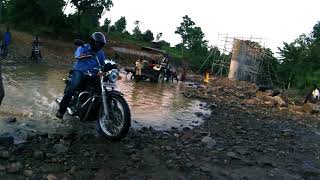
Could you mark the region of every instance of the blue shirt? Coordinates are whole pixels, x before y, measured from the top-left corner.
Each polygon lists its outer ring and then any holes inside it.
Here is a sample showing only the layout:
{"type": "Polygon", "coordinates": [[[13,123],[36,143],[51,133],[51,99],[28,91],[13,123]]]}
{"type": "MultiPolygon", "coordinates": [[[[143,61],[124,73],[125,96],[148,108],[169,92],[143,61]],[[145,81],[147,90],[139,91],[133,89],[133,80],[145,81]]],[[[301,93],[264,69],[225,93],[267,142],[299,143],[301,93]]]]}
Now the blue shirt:
{"type": "Polygon", "coordinates": [[[4,41],[5,45],[7,45],[8,46],[11,42],[11,33],[9,32],[5,32],[4,37],[4,41]]]}
{"type": "Polygon", "coordinates": [[[89,55],[95,55],[90,58],[82,59],[78,59],[75,63],[73,67],[73,69],[78,71],[85,72],[91,71],[92,72],[94,68],[98,68],[99,66],[99,65],[96,58],[97,57],[101,65],[104,65],[104,60],[106,59],[105,54],[102,50],[101,50],[97,52],[93,52],[89,44],[86,44],[83,46],[78,47],[78,48],[75,53],[75,57],[76,59],[82,56],[89,55]]]}

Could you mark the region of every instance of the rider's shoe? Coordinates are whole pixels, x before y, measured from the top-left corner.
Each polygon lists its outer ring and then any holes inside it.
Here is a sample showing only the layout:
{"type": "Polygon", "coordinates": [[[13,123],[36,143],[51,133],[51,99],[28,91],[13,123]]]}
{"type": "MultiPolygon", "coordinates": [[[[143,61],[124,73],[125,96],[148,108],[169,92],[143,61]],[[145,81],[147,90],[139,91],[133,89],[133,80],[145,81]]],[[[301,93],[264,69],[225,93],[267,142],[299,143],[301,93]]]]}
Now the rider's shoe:
{"type": "Polygon", "coordinates": [[[58,111],[56,114],[56,117],[60,119],[63,119],[64,114],[63,114],[58,111]]]}

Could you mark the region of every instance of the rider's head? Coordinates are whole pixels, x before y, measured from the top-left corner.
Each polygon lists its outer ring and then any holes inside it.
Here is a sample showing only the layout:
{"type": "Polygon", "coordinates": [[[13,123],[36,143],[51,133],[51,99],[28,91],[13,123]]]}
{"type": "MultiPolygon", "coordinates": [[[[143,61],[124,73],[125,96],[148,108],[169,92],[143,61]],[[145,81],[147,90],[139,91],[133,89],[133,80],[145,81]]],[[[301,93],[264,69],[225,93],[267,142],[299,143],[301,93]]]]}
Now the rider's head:
{"type": "Polygon", "coordinates": [[[101,50],[102,48],[106,43],[106,38],[104,34],[100,32],[96,32],[92,34],[90,38],[90,45],[93,51],[97,51],[96,52],[101,50]]]}

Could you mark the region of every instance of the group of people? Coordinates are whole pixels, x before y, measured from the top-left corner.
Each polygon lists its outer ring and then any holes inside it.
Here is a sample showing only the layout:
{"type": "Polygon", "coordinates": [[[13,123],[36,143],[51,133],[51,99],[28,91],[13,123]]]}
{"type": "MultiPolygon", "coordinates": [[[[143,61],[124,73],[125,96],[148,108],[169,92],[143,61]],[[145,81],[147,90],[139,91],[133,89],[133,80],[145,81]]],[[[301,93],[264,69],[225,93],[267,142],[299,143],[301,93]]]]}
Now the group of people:
{"type": "MultiPolygon", "coordinates": [[[[140,81],[142,77],[142,73],[143,63],[145,61],[141,56],[135,63],[135,71],[134,75],[136,82],[138,82],[140,81]]],[[[178,73],[175,69],[168,67],[167,67],[165,71],[166,82],[167,81],[168,83],[171,79],[171,82],[175,82],[173,81],[176,80],[178,84],[179,80],[178,77],[178,73]]],[[[147,68],[149,68],[149,70],[153,70],[155,68],[156,64],[154,60],[150,60],[147,68]]],[[[180,77],[180,81],[185,82],[186,78],[186,71],[184,68],[183,70],[180,77]]]]}
{"type": "MultiPolygon", "coordinates": [[[[12,39],[12,35],[10,31],[9,27],[7,27],[5,33],[4,31],[3,39],[0,45],[0,55],[3,59],[4,58],[7,56],[8,52],[9,46],[11,43],[12,39]]],[[[0,66],[0,106],[2,103],[2,101],[5,95],[3,83],[2,76],[2,71],[0,66]]],[[[35,48],[39,48],[40,42],[39,38],[40,37],[36,36],[32,43],[33,50],[35,48]]],[[[42,58],[41,52],[39,50],[39,56],[42,58]]],[[[34,54],[32,53],[35,51],[32,51],[30,59],[34,54]]]]}
{"type": "MultiPolygon", "coordinates": [[[[0,53],[1,57],[5,58],[7,56],[8,52],[9,46],[11,43],[12,39],[12,35],[9,27],[7,27],[3,37],[3,39],[0,46],[0,53]]],[[[32,50],[30,58],[31,60],[33,56],[34,58],[35,49],[38,49],[39,57],[42,58],[42,55],[40,49],[39,51],[40,43],[41,45],[40,39],[38,35],[37,34],[31,44],[32,46],[32,50]]]]}

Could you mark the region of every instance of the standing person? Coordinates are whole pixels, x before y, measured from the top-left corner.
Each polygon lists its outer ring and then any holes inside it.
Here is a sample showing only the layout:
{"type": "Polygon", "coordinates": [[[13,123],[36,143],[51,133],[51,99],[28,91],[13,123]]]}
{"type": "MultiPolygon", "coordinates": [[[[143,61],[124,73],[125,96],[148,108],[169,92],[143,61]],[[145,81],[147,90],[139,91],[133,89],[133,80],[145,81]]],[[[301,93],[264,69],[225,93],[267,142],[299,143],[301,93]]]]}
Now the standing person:
{"type": "Polygon", "coordinates": [[[178,82],[177,71],[174,69],[172,71],[172,82],[173,82],[175,78],[178,84],[178,82]]]}
{"type": "Polygon", "coordinates": [[[209,72],[207,71],[206,70],[204,76],[204,80],[203,80],[205,85],[207,85],[209,82],[209,72]]]}
{"type": "Polygon", "coordinates": [[[135,68],[136,71],[135,76],[136,82],[139,82],[141,80],[142,70],[142,64],[143,58],[141,57],[136,61],[135,68]]]}
{"type": "Polygon", "coordinates": [[[168,67],[168,69],[166,71],[166,82],[170,82],[169,81],[172,77],[172,71],[170,67],[168,67]]]}
{"type": "Polygon", "coordinates": [[[187,76],[186,71],[187,70],[183,69],[183,72],[182,72],[180,80],[182,81],[183,84],[186,80],[186,74],[187,76]]]}
{"type": "Polygon", "coordinates": [[[1,56],[5,57],[7,55],[8,51],[8,47],[11,43],[11,39],[12,39],[11,33],[9,27],[7,27],[5,34],[4,32],[4,37],[3,41],[1,45],[1,56]]]}
{"type": "Polygon", "coordinates": [[[313,87],[312,91],[309,93],[305,99],[304,103],[309,103],[307,102],[315,103],[320,100],[320,92],[318,87],[315,81],[312,83],[313,87]]]}
{"type": "Polygon", "coordinates": [[[11,40],[12,38],[11,33],[9,28],[8,26],[4,35],[4,42],[6,46],[9,46],[11,44],[11,40]]]}

